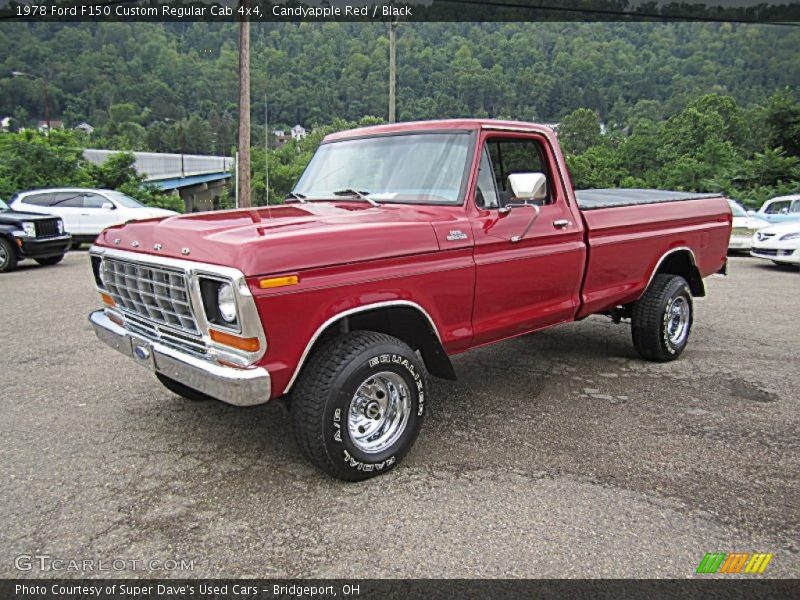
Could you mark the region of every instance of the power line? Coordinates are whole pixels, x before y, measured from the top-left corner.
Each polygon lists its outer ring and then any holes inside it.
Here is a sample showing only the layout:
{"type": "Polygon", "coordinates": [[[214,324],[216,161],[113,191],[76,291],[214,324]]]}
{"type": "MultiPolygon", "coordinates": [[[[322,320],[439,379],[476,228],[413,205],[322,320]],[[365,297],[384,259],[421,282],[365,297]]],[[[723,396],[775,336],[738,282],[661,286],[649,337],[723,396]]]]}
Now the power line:
{"type": "Polygon", "coordinates": [[[530,11],[547,11],[576,14],[606,15],[641,20],[645,19],[689,22],[694,21],[714,23],[730,23],[753,24],[787,26],[798,27],[800,23],[792,22],[785,22],[763,21],[717,17],[708,17],[693,15],[674,15],[644,12],[632,12],[617,10],[581,8],[575,8],[559,6],[519,4],[504,1],[484,0],[434,0],[435,3],[459,4],[477,6],[518,9],[530,11]]]}
{"type": "MultiPolygon", "coordinates": [[[[538,12],[544,11],[577,15],[588,15],[618,17],[622,17],[626,20],[649,21],[692,22],[752,24],[779,26],[798,27],[800,23],[792,22],[763,21],[712,16],[669,14],[650,12],[638,12],[608,9],[575,8],[560,6],[523,4],[508,2],[504,0],[433,0],[433,4],[427,5],[428,10],[439,4],[458,4],[470,6],[479,6],[491,8],[504,8],[538,12]]],[[[139,3],[143,0],[105,0],[91,5],[95,7],[100,7],[139,3]]],[[[0,15],[0,20],[18,20],[23,17],[12,14],[0,15]]],[[[75,4],[74,6],[85,6],[85,4],[75,4]]],[[[71,5],[64,5],[66,9],[71,5]]],[[[706,5],[698,4],[697,7],[706,5]]]]}

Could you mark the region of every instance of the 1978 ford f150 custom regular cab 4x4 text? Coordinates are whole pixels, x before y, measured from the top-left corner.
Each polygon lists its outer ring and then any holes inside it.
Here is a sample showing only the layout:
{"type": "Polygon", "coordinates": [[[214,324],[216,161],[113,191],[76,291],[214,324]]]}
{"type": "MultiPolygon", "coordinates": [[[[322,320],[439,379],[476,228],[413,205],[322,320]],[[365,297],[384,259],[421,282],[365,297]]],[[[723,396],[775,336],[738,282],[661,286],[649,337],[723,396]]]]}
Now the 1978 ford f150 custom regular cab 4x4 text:
{"type": "Polygon", "coordinates": [[[323,141],[285,205],[186,215],[114,226],[101,234],[91,252],[92,268],[104,307],[89,316],[99,339],[149,368],[168,389],[189,399],[212,397],[236,405],[253,405],[284,396],[289,399],[296,439],[304,455],[327,473],[345,480],[360,480],[392,469],[413,444],[430,401],[426,377],[456,378],[450,355],[597,313],[631,321],[633,344],[644,359],[658,361],[675,360],[686,347],[693,323],[693,297],[704,296],[704,277],[724,269],[732,218],[728,202],[720,195],[642,190],[574,190],[553,130],[529,123],[482,120],[449,120],[385,125],[331,134],[323,141]]]}

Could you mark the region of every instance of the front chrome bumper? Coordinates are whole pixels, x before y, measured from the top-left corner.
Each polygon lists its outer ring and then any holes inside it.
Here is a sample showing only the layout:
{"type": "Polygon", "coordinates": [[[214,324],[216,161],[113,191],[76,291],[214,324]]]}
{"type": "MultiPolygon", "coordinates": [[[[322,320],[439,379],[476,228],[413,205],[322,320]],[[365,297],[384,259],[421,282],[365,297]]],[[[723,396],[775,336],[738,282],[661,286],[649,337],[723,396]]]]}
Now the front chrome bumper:
{"type": "Polygon", "coordinates": [[[102,309],[89,314],[89,320],[98,338],[109,346],[131,358],[138,364],[172,379],[186,386],[232,405],[241,406],[250,406],[265,403],[270,399],[271,381],[268,371],[260,366],[240,369],[218,365],[195,357],[136,335],[113,322],[102,309]]]}

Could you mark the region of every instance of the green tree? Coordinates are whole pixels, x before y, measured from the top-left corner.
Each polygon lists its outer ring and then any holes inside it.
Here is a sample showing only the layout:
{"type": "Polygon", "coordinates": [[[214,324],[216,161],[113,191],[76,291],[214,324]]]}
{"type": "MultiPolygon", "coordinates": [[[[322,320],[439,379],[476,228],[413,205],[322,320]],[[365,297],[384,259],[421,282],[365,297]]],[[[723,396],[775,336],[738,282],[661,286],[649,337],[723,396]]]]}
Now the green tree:
{"type": "Polygon", "coordinates": [[[581,108],[569,114],[559,123],[558,132],[561,144],[565,152],[576,154],[580,154],[600,142],[601,130],[599,121],[596,114],[591,109],[581,108]]]}

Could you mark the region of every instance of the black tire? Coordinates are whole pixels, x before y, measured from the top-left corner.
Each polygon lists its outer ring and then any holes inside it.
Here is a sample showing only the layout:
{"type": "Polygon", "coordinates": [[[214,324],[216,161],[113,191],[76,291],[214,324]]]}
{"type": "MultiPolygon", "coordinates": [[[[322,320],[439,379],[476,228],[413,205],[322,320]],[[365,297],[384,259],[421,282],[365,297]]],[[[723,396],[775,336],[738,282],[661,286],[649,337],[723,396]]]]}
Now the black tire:
{"type": "MultiPolygon", "coordinates": [[[[360,481],[387,472],[396,466],[409,450],[416,439],[423,420],[427,385],[425,370],[415,352],[401,340],[382,333],[358,331],[345,334],[330,341],[317,350],[306,365],[292,393],[290,406],[295,437],[303,455],[321,470],[336,478],[347,481],[360,481]],[[374,419],[380,428],[386,424],[388,431],[392,431],[391,419],[386,419],[387,414],[407,414],[407,420],[399,419],[405,425],[397,428],[394,436],[387,435],[385,447],[367,451],[356,445],[350,432],[349,413],[357,391],[364,386],[372,387],[371,392],[377,398],[387,398],[384,390],[394,389],[400,393],[398,397],[407,399],[405,412],[379,407],[375,410],[378,401],[359,396],[367,401],[360,413],[363,419],[374,419]]],[[[356,421],[354,427],[362,426],[356,421]]]]}
{"type": "Polygon", "coordinates": [[[0,238],[0,272],[9,272],[14,270],[17,266],[18,258],[15,249],[9,241],[1,237],[0,238]]]}
{"type": "Polygon", "coordinates": [[[74,250],[79,250],[81,246],[82,242],[78,241],[73,241],[71,244],[71,249],[74,250]]]}
{"type": "Polygon", "coordinates": [[[34,259],[37,263],[43,266],[51,266],[59,263],[63,260],[64,256],[62,253],[62,255],[51,257],[34,259]]]}
{"type": "Polygon", "coordinates": [[[632,336],[634,345],[638,353],[644,358],[651,361],[664,362],[677,359],[683,351],[688,343],[693,321],[693,307],[691,291],[687,282],[683,277],[667,274],[660,274],[655,276],[642,297],[634,304],[632,316],[632,336]],[[688,322],[682,321],[684,325],[680,335],[675,335],[679,331],[670,313],[674,310],[679,311],[685,307],[688,311],[688,322]]]}
{"type": "Polygon", "coordinates": [[[160,373],[156,373],[156,376],[160,383],[170,391],[179,396],[192,401],[202,401],[215,400],[212,397],[184,385],[160,373]]]}

